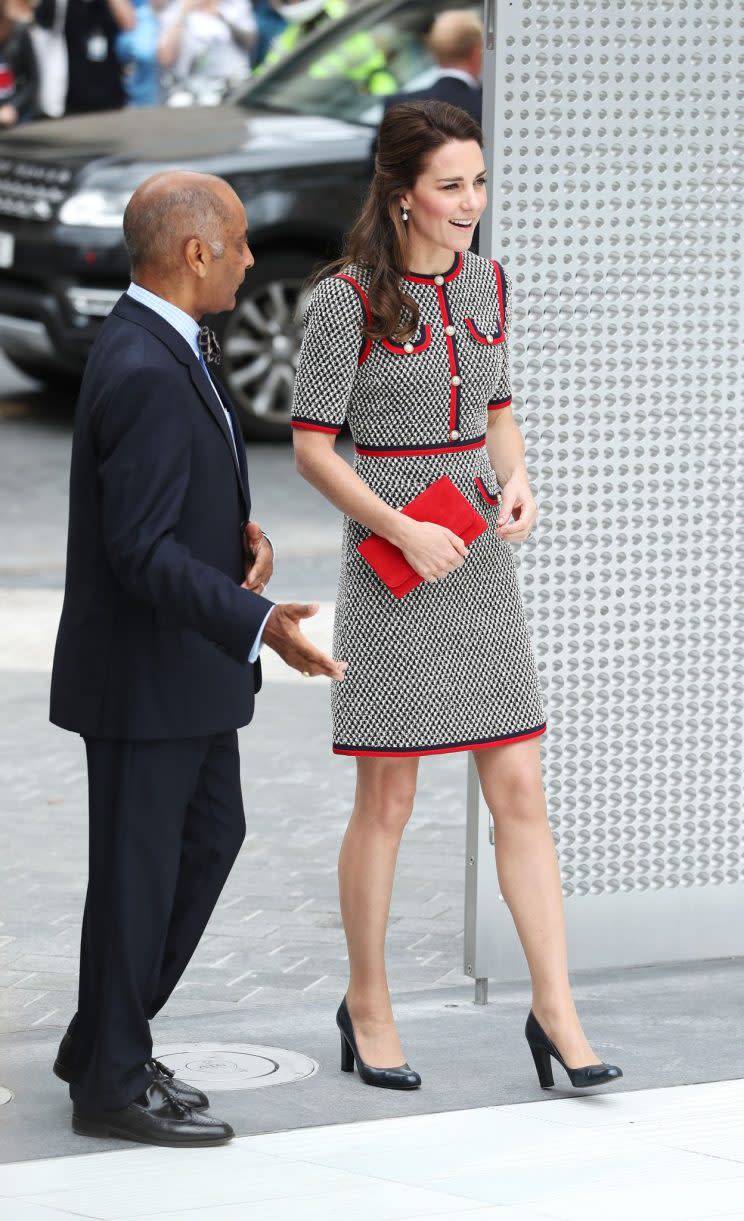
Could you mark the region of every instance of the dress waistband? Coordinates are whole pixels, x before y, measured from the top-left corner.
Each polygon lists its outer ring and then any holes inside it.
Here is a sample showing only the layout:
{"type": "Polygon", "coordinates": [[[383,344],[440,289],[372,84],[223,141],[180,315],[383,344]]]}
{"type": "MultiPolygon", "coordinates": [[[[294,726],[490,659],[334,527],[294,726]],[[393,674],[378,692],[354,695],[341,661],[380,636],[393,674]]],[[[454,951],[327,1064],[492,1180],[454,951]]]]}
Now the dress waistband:
{"type": "Polygon", "coordinates": [[[380,458],[389,457],[413,457],[430,456],[475,450],[484,446],[486,441],[485,433],[481,436],[455,444],[451,443],[441,446],[433,445],[390,447],[376,447],[355,445],[355,451],[359,456],[380,458]]]}

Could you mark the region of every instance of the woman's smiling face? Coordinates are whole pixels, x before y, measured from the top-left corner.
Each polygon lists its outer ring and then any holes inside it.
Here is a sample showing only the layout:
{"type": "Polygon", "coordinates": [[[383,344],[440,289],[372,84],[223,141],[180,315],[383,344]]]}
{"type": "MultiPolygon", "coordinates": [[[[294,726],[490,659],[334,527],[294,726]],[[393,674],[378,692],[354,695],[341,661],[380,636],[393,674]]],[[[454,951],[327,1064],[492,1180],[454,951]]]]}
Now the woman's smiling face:
{"type": "Polygon", "coordinates": [[[482,149],[475,140],[449,142],[432,153],[414,187],[401,196],[400,203],[408,212],[407,230],[412,247],[412,265],[415,269],[416,250],[434,255],[434,247],[441,247],[450,252],[469,249],[476,225],[487,204],[486,173],[482,149]]]}

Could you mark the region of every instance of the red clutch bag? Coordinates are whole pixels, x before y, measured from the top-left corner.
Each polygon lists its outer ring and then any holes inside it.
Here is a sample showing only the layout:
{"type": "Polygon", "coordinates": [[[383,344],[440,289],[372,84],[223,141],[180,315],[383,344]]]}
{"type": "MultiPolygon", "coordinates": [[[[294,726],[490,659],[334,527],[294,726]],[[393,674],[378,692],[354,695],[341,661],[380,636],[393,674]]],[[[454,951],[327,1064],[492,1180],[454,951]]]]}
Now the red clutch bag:
{"type": "MultiPolygon", "coordinates": [[[[406,505],[401,512],[417,521],[434,523],[449,528],[468,545],[488,529],[488,524],[447,476],[442,476],[406,505]]],[[[357,546],[358,550],[394,596],[400,599],[425,581],[410,565],[399,548],[382,537],[373,534],[357,546]]]]}

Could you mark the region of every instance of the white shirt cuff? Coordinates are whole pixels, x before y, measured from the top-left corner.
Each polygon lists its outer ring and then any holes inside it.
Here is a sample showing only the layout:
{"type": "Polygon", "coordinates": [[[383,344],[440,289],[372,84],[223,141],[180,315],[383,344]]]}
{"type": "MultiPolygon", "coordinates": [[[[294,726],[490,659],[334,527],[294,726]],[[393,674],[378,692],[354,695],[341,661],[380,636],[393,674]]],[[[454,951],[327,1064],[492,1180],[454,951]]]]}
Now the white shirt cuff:
{"type": "Polygon", "coordinates": [[[248,662],[255,663],[258,659],[262,643],[262,638],[266,623],[273,609],[273,605],[266,615],[260,627],[249,655],[248,662]]]}

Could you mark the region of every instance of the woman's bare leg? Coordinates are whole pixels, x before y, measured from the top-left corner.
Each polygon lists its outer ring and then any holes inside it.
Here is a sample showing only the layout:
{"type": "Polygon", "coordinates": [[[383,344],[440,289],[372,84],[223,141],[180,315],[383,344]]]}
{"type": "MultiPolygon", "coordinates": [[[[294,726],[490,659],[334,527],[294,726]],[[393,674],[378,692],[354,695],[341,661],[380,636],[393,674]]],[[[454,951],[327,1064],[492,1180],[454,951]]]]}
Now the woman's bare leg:
{"type": "Polygon", "coordinates": [[[362,1060],[375,1067],[397,1067],[405,1061],[394,1022],[385,966],[385,938],[398,851],[403,831],[412,811],[418,770],[418,758],[395,759],[358,757],[355,805],[341,847],[339,859],[339,888],[341,912],[348,946],[350,969],[347,1003],[362,1060]]]}
{"type": "Polygon", "coordinates": [[[599,1062],[584,1034],[575,1007],[569,981],[561,883],[557,856],[549,824],[541,774],[539,738],[474,752],[482,791],[494,822],[496,863],[501,892],[511,913],[528,962],[532,983],[532,1004],[535,1015],[570,1067],[576,1067],[599,1062]]]}

